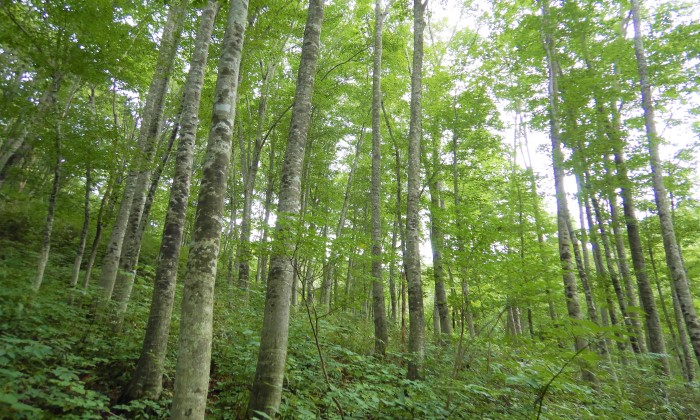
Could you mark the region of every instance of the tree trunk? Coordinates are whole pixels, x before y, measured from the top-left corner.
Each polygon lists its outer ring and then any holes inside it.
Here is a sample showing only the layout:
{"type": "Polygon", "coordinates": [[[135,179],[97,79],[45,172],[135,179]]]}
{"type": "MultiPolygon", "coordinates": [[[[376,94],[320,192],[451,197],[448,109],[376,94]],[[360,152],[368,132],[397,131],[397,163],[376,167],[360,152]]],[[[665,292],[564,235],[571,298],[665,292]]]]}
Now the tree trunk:
{"type": "Polygon", "coordinates": [[[248,408],[248,416],[253,417],[259,411],[272,417],[278,410],[281,397],[288,342],[291,283],[293,271],[292,260],[294,249],[293,233],[300,210],[302,166],[311,116],[311,103],[314,85],[315,72],[320,46],[320,35],[323,18],[323,0],[310,0],[296,87],[295,98],[282,173],[273,254],[271,258],[267,286],[266,300],[258,361],[250,402],[248,408]]]}
{"type": "MultiPolygon", "coordinates": [[[[612,252],[609,241],[608,235],[603,222],[602,215],[597,199],[591,195],[588,198],[592,204],[595,213],[595,217],[601,241],[603,245],[603,249],[607,271],[615,293],[623,320],[631,334],[629,338],[632,348],[635,353],[641,353],[642,349],[640,342],[643,337],[640,337],[635,329],[628,312],[627,306],[626,297],[621,285],[620,280],[615,270],[612,252]]],[[[586,179],[588,178],[586,173],[586,179]]]]}
{"type": "MultiPolygon", "coordinates": [[[[358,164],[365,131],[364,124],[361,129],[360,134],[355,146],[355,152],[354,159],[349,172],[345,190],[343,205],[335,232],[334,242],[341,237],[347,216],[347,212],[350,200],[350,195],[357,165],[358,164]]],[[[321,293],[321,299],[322,303],[326,308],[330,308],[331,298],[331,285],[335,278],[335,266],[338,259],[338,252],[332,244],[331,253],[328,262],[328,269],[324,275],[321,293]]]]}
{"type": "MultiPolygon", "coordinates": [[[[168,160],[179,129],[180,119],[182,113],[178,112],[177,118],[158,166],[151,176],[149,185],[142,208],[136,231],[131,237],[129,230],[125,238],[128,240],[127,247],[122,249],[126,254],[123,251],[120,266],[120,272],[117,278],[113,298],[117,305],[116,310],[115,318],[113,319],[115,331],[120,331],[130,298],[136,275],[136,269],[139,259],[142,239],[148,223],[150,212],[159,183],[161,174],[168,160]]],[[[137,214],[131,210],[130,215],[137,214]]]]}
{"type": "Polygon", "coordinates": [[[414,37],[413,60],[411,76],[411,94],[408,163],[408,177],[406,223],[406,248],[405,262],[408,290],[410,327],[409,331],[408,350],[410,357],[408,367],[408,379],[416,380],[421,378],[423,363],[425,355],[425,328],[423,302],[423,294],[421,276],[421,264],[419,248],[420,242],[419,232],[420,228],[419,202],[421,186],[420,173],[421,140],[422,134],[422,80],[424,13],[428,0],[414,0],[414,37]]]}
{"type": "Polygon", "coordinates": [[[245,159],[245,146],[241,143],[241,161],[243,170],[244,188],[244,201],[241,225],[241,231],[238,255],[238,287],[245,289],[249,288],[250,274],[250,261],[251,257],[250,242],[253,194],[259,166],[261,152],[267,138],[263,134],[263,127],[267,113],[267,105],[270,87],[270,80],[275,72],[277,62],[272,59],[267,66],[261,82],[259,103],[257,112],[256,133],[255,141],[252,147],[252,153],[249,159],[245,159]]]}
{"type": "MultiPolygon", "coordinates": [[[[149,178],[149,167],[155,150],[154,143],[159,131],[161,117],[170,74],[172,70],[188,0],[181,0],[171,5],[159,50],[156,69],[147,95],[143,113],[143,119],[140,129],[137,155],[126,179],[125,187],[117,216],[103,261],[102,270],[99,284],[102,289],[102,305],[111,300],[118,274],[123,245],[128,229],[134,236],[138,226],[142,209],[146,185],[149,178]],[[138,214],[131,214],[137,208],[138,214]]],[[[124,250],[125,256],[133,254],[133,250],[124,250]]]]}
{"type": "MultiPolygon", "coordinates": [[[[632,184],[628,176],[626,164],[622,149],[621,138],[613,142],[616,169],[618,182],[621,188],[623,211],[632,260],[640,298],[644,312],[646,329],[649,340],[649,348],[651,352],[659,354],[666,354],[664,339],[653,293],[648,277],[639,230],[632,190],[632,184]]],[[[662,360],[662,370],[667,376],[670,371],[667,359],[662,360]]],[[[615,133],[620,132],[615,127],[615,133]]]]}
{"type": "MultiPolygon", "coordinates": [[[[153,103],[147,126],[143,127],[141,132],[144,137],[143,155],[137,161],[140,167],[136,168],[138,172],[134,188],[134,192],[120,257],[119,269],[115,282],[116,289],[114,297],[117,307],[113,321],[115,328],[119,329],[128,303],[135,279],[142,238],[150,210],[148,199],[149,185],[158,184],[159,174],[155,175],[152,183],[153,162],[157,148],[157,140],[160,136],[166,96],[169,82],[173,69],[189,0],[181,0],[181,2],[173,4],[173,24],[172,31],[168,32],[166,28],[159,53],[157,70],[155,79],[159,84],[157,101],[153,103]]],[[[170,140],[168,150],[172,145],[178,129],[179,121],[176,121],[170,140]]],[[[164,160],[167,160],[168,151],[164,160]]]]}
{"type": "MultiPolygon", "coordinates": [[[[564,185],[564,157],[562,152],[560,128],[558,98],[557,67],[554,46],[554,41],[551,31],[553,26],[550,21],[548,0],[541,0],[542,15],[544,31],[544,45],[547,57],[549,80],[548,90],[549,94],[550,135],[552,144],[553,164],[557,210],[558,237],[560,261],[563,273],[564,289],[569,317],[575,320],[581,320],[582,316],[579,303],[576,282],[571,254],[568,226],[569,214],[564,185]]],[[[575,349],[579,351],[584,349],[586,345],[584,338],[577,335],[574,339],[575,349]]],[[[592,374],[584,368],[584,379],[593,380],[592,374]]]]}
{"type": "Polygon", "coordinates": [[[83,224],[79,243],[71,274],[70,287],[72,290],[76,287],[79,280],[80,269],[86,245],[90,222],[90,198],[92,185],[91,182],[91,166],[89,161],[86,166],[85,196],[84,197],[84,209],[83,224]]]}
{"type": "Polygon", "coordinates": [[[238,78],[248,10],[247,0],[231,0],[223,42],[215,92],[212,119],[199,194],[193,236],[184,283],[178,356],[177,360],[171,418],[204,418],[209,384],[213,322],[214,287],[223,221],[229,162],[231,157],[233,125],[235,118],[238,78]]]}
{"type": "Polygon", "coordinates": [[[37,270],[35,277],[32,284],[32,288],[35,293],[39,290],[43,281],[44,273],[49,257],[51,245],[51,239],[55,213],[56,199],[60,185],[60,180],[62,164],[61,147],[61,136],[60,123],[57,107],[57,97],[61,82],[62,76],[58,73],[52,74],[51,88],[47,93],[43,101],[47,111],[53,114],[48,120],[53,122],[55,129],[53,133],[54,139],[54,149],[55,157],[52,188],[49,198],[46,221],[44,227],[42,245],[39,255],[37,270]]]}
{"type": "Polygon", "coordinates": [[[267,183],[264,206],[263,230],[261,242],[265,247],[265,251],[262,252],[258,260],[258,268],[260,283],[264,285],[267,283],[267,266],[269,258],[269,251],[267,247],[269,232],[269,218],[271,213],[273,189],[274,189],[275,173],[274,169],[275,163],[275,142],[270,142],[269,163],[269,167],[267,177],[267,183]]]}
{"type": "Polygon", "coordinates": [[[396,276],[396,265],[394,256],[396,251],[397,246],[398,228],[398,221],[395,219],[393,226],[392,233],[391,248],[392,246],[391,257],[390,270],[389,277],[390,299],[391,309],[390,318],[394,323],[397,319],[397,297],[395,280],[396,276]]]}
{"type": "Polygon", "coordinates": [[[382,168],[381,163],[381,102],[382,98],[381,85],[382,35],[383,22],[385,15],[382,9],[382,0],[376,0],[375,7],[375,30],[373,60],[372,111],[372,155],[371,194],[371,246],[372,262],[371,273],[373,280],[372,284],[373,314],[375,337],[375,355],[384,356],[388,342],[388,334],[385,309],[385,302],[382,271],[383,267],[381,200],[382,196],[381,181],[382,168]]]}
{"type": "MultiPolygon", "coordinates": [[[[445,209],[440,197],[440,183],[434,174],[432,179],[429,183],[430,201],[430,217],[431,229],[430,234],[433,262],[433,270],[435,285],[435,301],[438,310],[440,327],[441,332],[448,337],[452,335],[452,328],[449,316],[449,311],[445,287],[445,280],[443,252],[445,239],[442,225],[441,214],[445,209]]],[[[433,171],[438,170],[438,150],[433,151],[433,171]]]]}
{"type": "Polygon", "coordinates": [[[653,188],[658,214],[660,221],[666,259],[676,291],[679,303],[696,359],[700,362],[700,320],[697,315],[690,290],[689,283],[676,237],[672,219],[668,195],[663,181],[662,164],[659,152],[659,138],[656,131],[650,84],[647,73],[647,61],[642,38],[640,9],[638,0],[631,0],[634,31],[634,45],[637,62],[645,121],[653,188]]]}
{"type": "Polygon", "coordinates": [[[94,265],[97,255],[98,249],[102,234],[104,217],[107,212],[108,216],[108,219],[113,209],[113,197],[116,178],[113,171],[111,172],[107,181],[107,187],[101,199],[97,215],[95,231],[91,246],[90,252],[87,263],[86,262],[85,274],[82,285],[83,293],[87,291],[91,278],[94,265]]]}
{"type": "MultiPolygon", "coordinates": [[[[610,212],[610,220],[613,232],[613,236],[615,243],[615,248],[617,255],[617,265],[625,286],[625,296],[627,300],[628,307],[638,308],[639,306],[633,286],[632,279],[627,260],[627,254],[622,233],[619,224],[619,207],[616,201],[616,197],[614,193],[608,193],[610,212]]],[[[635,333],[638,337],[638,341],[641,352],[646,352],[646,341],[644,337],[644,332],[641,327],[637,313],[638,311],[634,309],[629,313],[632,326],[635,333]]]]}
{"type": "Polygon", "coordinates": [[[33,291],[37,292],[41,286],[43,280],[45,268],[47,264],[51,246],[51,239],[55,213],[56,203],[56,199],[59,189],[62,163],[60,139],[60,135],[57,131],[55,142],[55,149],[56,159],[54,165],[52,189],[50,194],[46,220],[43,233],[42,246],[39,255],[39,261],[36,275],[32,284],[33,291]]]}
{"type": "Polygon", "coordinates": [[[162,390],[162,380],[173,306],[181,245],[189,196],[200,101],[210,42],[217,13],[220,7],[218,1],[210,0],[203,10],[185,89],[182,108],[182,129],[178,146],[169,202],[163,232],[154,285],[151,307],[141,352],[135,371],[129,383],[120,396],[120,401],[124,403],[137,399],[158,399],[162,390]]]}

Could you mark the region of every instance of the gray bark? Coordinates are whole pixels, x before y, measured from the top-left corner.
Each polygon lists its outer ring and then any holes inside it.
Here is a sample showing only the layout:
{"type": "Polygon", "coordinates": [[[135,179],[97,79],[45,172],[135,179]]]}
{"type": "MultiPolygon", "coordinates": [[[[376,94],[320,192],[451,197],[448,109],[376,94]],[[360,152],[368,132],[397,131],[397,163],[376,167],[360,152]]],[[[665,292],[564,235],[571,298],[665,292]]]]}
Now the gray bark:
{"type": "Polygon", "coordinates": [[[292,236],[300,210],[302,166],[311,116],[311,105],[315,76],[315,72],[320,46],[320,36],[323,17],[323,0],[310,0],[296,87],[295,99],[282,172],[276,228],[267,286],[266,300],[258,361],[250,402],[248,408],[248,416],[253,417],[257,411],[271,416],[277,411],[280,403],[287,351],[291,289],[293,270],[292,258],[294,253],[294,244],[292,236]]]}
{"type": "Polygon", "coordinates": [[[116,315],[113,321],[119,329],[129,300],[135,279],[143,232],[148,216],[146,207],[149,187],[153,172],[152,165],[157,149],[157,140],[161,131],[164,108],[168,85],[173,68],[189,0],[182,0],[173,4],[169,14],[168,23],[172,22],[172,29],[169,24],[165,29],[160,49],[156,71],[153,83],[157,83],[156,91],[158,95],[154,98],[147,125],[142,126],[143,145],[142,154],[137,160],[139,166],[134,188],[134,192],[120,257],[119,269],[115,283],[116,288],[114,298],[117,304],[116,315]]]}
{"type": "MultiPolygon", "coordinates": [[[[614,157],[618,182],[621,187],[621,191],[623,210],[631,256],[640,299],[644,313],[646,330],[649,341],[649,350],[654,353],[661,354],[666,354],[664,339],[654,295],[648,277],[635,209],[635,205],[632,192],[632,184],[629,178],[620,140],[614,142],[614,157]]],[[[661,365],[664,373],[669,374],[668,360],[664,358],[661,365]]]]}
{"type": "Polygon", "coordinates": [[[421,263],[419,249],[420,241],[419,232],[420,228],[419,203],[421,186],[420,167],[422,127],[422,81],[424,13],[428,0],[414,0],[413,12],[414,20],[413,59],[411,78],[411,91],[408,157],[408,177],[406,223],[406,253],[404,257],[407,281],[409,305],[409,335],[408,346],[409,358],[407,378],[413,380],[421,379],[425,354],[425,327],[423,303],[423,295],[421,275],[421,263]]]}
{"type": "MultiPolygon", "coordinates": [[[[544,45],[547,59],[549,79],[548,92],[549,100],[550,134],[552,146],[554,178],[557,207],[557,218],[559,251],[568,316],[578,321],[582,318],[578,297],[577,287],[572,260],[568,227],[569,214],[564,185],[564,171],[563,167],[564,157],[562,152],[559,115],[558,83],[557,78],[554,40],[551,31],[552,25],[550,21],[548,0],[541,0],[544,35],[544,45]]],[[[582,336],[574,336],[574,343],[577,351],[582,350],[586,345],[582,336]]],[[[584,376],[591,380],[590,374],[584,369],[584,376]]]]}
{"type": "MultiPolygon", "coordinates": [[[[353,163],[351,166],[346,185],[343,204],[336,228],[334,241],[341,237],[346,220],[348,207],[350,200],[350,195],[356,169],[359,159],[365,131],[364,124],[361,129],[360,135],[356,143],[353,163]]],[[[322,303],[326,308],[330,308],[331,300],[331,285],[335,278],[335,268],[338,257],[338,251],[332,246],[331,254],[329,259],[328,268],[324,277],[321,292],[321,299],[322,303]]]]}
{"type": "Polygon", "coordinates": [[[60,139],[56,138],[56,159],[54,165],[52,188],[49,198],[47,214],[46,220],[43,233],[42,246],[40,251],[37,271],[32,284],[33,291],[37,292],[41,286],[43,280],[45,268],[48,261],[51,245],[51,239],[55,213],[56,203],[56,199],[59,189],[62,163],[62,159],[60,149],[60,139]]]}
{"type": "Polygon", "coordinates": [[[124,276],[120,282],[133,282],[133,268],[136,249],[133,242],[122,252],[123,245],[128,231],[131,239],[136,235],[145,199],[146,184],[150,177],[149,167],[155,151],[155,140],[159,131],[167,86],[173,64],[188,0],[181,0],[171,5],[159,50],[157,65],[146,99],[143,114],[143,119],[140,129],[137,155],[127,177],[124,191],[117,216],[103,261],[102,270],[99,284],[103,291],[102,302],[104,304],[111,300],[120,267],[120,258],[126,258],[121,268],[124,276]]]}
{"type": "Polygon", "coordinates": [[[634,34],[634,46],[637,63],[645,122],[653,187],[657,210],[660,221],[667,266],[670,271],[689,337],[696,358],[700,363],[700,322],[695,309],[689,283],[676,237],[671,212],[668,194],[664,185],[661,159],[659,153],[659,145],[660,139],[656,131],[651,88],[648,78],[646,53],[643,44],[641,29],[641,14],[638,0],[631,0],[634,34]]]}
{"type": "Polygon", "coordinates": [[[57,97],[60,86],[61,78],[60,74],[54,74],[52,78],[52,87],[45,100],[45,105],[49,110],[53,111],[53,118],[48,119],[55,124],[54,139],[54,147],[55,159],[53,171],[53,179],[51,192],[49,196],[47,215],[43,233],[41,250],[39,254],[37,271],[32,283],[32,288],[34,292],[38,291],[43,281],[44,273],[48,261],[51,245],[51,238],[55,214],[56,200],[60,184],[61,169],[62,167],[60,123],[56,107],[57,97]]]}
{"type": "Polygon", "coordinates": [[[92,185],[91,182],[91,166],[88,161],[86,168],[85,194],[84,197],[84,210],[83,223],[78,248],[72,270],[70,284],[70,288],[74,289],[77,285],[79,279],[80,269],[86,245],[90,222],[90,198],[92,185]]]}
{"type": "Polygon", "coordinates": [[[642,353],[642,348],[640,344],[641,338],[637,333],[628,312],[627,306],[626,297],[621,285],[620,280],[614,266],[613,257],[609,239],[603,222],[602,215],[597,199],[591,196],[589,198],[595,213],[596,224],[603,247],[604,256],[607,269],[607,273],[612,284],[617,300],[621,315],[630,333],[630,341],[632,348],[635,353],[642,353]]]}
{"type": "Polygon", "coordinates": [[[382,166],[381,161],[381,103],[382,99],[381,82],[382,36],[384,14],[381,0],[375,0],[375,29],[373,58],[372,113],[372,155],[371,194],[371,249],[372,259],[371,274],[373,279],[372,286],[373,317],[375,336],[375,354],[384,356],[388,342],[388,333],[385,309],[385,301],[382,272],[383,268],[381,201],[382,196],[381,181],[382,166]]]}
{"type": "MultiPolygon", "coordinates": [[[[430,234],[433,262],[433,272],[435,285],[435,301],[438,312],[441,333],[449,337],[452,335],[452,327],[449,316],[449,311],[445,287],[445,274],[443,253],[445,241],[441,218],[444,207],[440,197],[440,183],[435,175],[429,183],[430,201],[430,225],[431,227],[430,234]]],[[[433,171],[439,170],[438,167],[437,149],[433,153],[433,171]]]]}
{"type": "MultiPolygon", "coordinates": [[[[625,295],[628,307],[638,308],[639,304],[633,286],[631,274],[627,260],[627,254],[622,233],[619,224],[619,208],[615,194],[611,192],[608,195],[610,211],[610,220],[613,232],[613,237],[615,244],[615,249],[617,256],[617,265],[625,287],[625,295]]],[[[634,331],[637,335],[641,353],[646,351],[646,341],[644,337],[644,333],[639,322],[639,318],[634,308],[629,314],[631,323],[634,331]]]]}
{"type": "Polygon", "coordinates": [[[182,126],[178,147],[168,207],[164,225],[149,316],[140,356],[132,378],[120,397],[122,403],[137,399],[158,399],[162,390],[162,380],[173,306],[181,245],[190,191],[192,170],[200,101],[210,42],[216,16],[220,6],[219,2],[210,0],[203,10],[189,72],[185,87],[185,94],[183,99],[182,126]]]}
{"type": "Polygon", "coordinates": [[[249,264],[251,257],[250,243],[252,210],[253,194],[259,166],[261,152],[266,140],[263,134],[263,127],[267,113],[267,103],[269,96],[269,82],[275,71],[277,65],[277,61],[271,60],[268,64],[261,83],[261,92],[257,111],[256,134],[255,140],[252,146],[252,152],[249,159],[245,159],[246,155],[246,147],[241,143],[241,165],[243,169],[244,191],[244,199],[241,223],[241,231],[238,252],[238,286],[243,289],[247,289],[249,285],[250,271],[249,264]]]}
{"type": "Polygon", "coordinates": [[[215,91],[211,123],[195,219],[195,225],[184,282],[178,356],[176,368],[173,401],[171,409],[171,419],[191,418],[204,419],[208,392],[213,326],[214,288],[224,215],[224,205],[232,147],[232,136],[235,117],[239,70],[247,20],[248,4],[246,0],[231,0],[223,42],[215,91]]]}
{"type": "Polygon", "coordinates": [[[102,234],[104,216],[107,208],[111,208],[115,177],[113,173],[110,173],[107,183],[107,187],[101,200],[96,221],[96,226],[88,260],[86,264],[85,273],[82,286],[84,291],[88,288],[97,254],[98,249],[102,234]]]}
{"type": "MultiPolygon", "coordinates": [[[[274,168],[275,164],[275,143],[271,141],[269,156],[269,165],[267,177],[267,183],[264,206],[263,231],[261,243],[267,245],[269,233],[269,219],[272,209],[272,200],[275,178],[275,172],[274,168]]],[[[259,256],[258,265],[260,284],[267,284],[267,266],[269,258],[269,252],[266,247],[266,251],[259,256]]]]}

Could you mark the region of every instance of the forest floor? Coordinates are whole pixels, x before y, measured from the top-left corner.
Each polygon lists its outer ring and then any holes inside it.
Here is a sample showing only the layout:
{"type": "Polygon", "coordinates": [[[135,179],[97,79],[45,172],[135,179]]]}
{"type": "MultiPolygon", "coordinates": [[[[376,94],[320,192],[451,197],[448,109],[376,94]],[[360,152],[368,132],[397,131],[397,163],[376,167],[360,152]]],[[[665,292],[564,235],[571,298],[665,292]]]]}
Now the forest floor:
{"type": "MultiPolygon", "coordinates": [[[[428,330],[424,381],[406,380],[406,355],[402,351],[400,321],[392,324],[388,355],[381,360],[373,356],[373,322],[359,309],[338,309],[329,314],[316,314],[314,307],[301,302],[292,313],[287,368],[280,417],[294,419],[337,418],[377,419],[478,418],[683,418],[700,418],[700,391],[698,383],[685,384],[678,374],[663,380],[652,373],[650,356],[627,355],[624,366],[619,359],[608,365],[592,351],[576,355],[565,344],[566,328],[541,328],[563,336],[505,338],[500,317],[478,319],[482,330],[474,339],[458,333],[441,343],[428,330]],[[594,384],[580,381],[580,364],[587,363],[599,379],[594,384]]],[[[92,294],[72,294],[67,285],[73,257],[55,249],[41,291],[33,296],[30,287],[36,254],[21,243],[0,239],[0,418],[167,418],[177,351],[179,301],[173,319],[162,399],[156,402],[139,400],[123,406],[114,402],[133,371],[138,357],[149,309],[153,267],[142,266],[121,334],[114,334],[110,325],[97,321],[91,311],[92,294]]],[[[240,418],[244,415],[257,360],[264,294],[260,285],[253,285],[248,294],[230,287],[222,280],[217,287],[208,418],[240,418]]]]}

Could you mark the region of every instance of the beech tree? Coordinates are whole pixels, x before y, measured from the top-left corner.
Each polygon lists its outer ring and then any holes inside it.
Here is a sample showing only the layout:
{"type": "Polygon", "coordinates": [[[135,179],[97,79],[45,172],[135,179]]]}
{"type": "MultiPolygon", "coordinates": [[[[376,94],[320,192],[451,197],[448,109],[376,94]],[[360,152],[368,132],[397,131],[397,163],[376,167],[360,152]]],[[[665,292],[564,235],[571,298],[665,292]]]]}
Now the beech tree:
{"type": "Polygon", "coordinates": [[[300,209],[301,191],[301,172],[311,114],[311,106],[315,77],[315,72],[320,46],[320,38],[324,4],[322,0],[310,0],[297,79],[296,91],[280,184],[278,209],[273,250],[267,282],[267,289],[259,355],[247,416],[254,417],[258,411],[272,416],[279,408],[287,352],[291,290],[294,267],[294,248],[293,235],[300,209]]]}
{"type": "Polygon", "coordinates": [[[235,118],[238,78],[248,13],[248,4],[246,0],[232,0],[229,6],[227,22],[219,64],[211,124],[198,201],[194,232],[190,249],[184,283],[178,355],[171,418],[204,417],[208,394],[213,322],[214,287],[217,270],[217,260],[220,248],[224,203],[232,145],[232,137],[235,118]]]}

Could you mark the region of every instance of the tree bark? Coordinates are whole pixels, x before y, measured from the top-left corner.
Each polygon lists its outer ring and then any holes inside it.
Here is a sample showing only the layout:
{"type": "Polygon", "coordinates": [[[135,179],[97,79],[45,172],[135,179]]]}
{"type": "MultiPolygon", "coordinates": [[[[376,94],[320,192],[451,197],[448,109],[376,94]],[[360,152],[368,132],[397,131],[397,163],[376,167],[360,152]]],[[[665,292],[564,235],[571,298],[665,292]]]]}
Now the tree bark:
{"type": "Polygon", "coordinates": [[[146,210],[147,195],[153,171],[152,165],[157,149],[157,140],[160,135],[168,85],[173,69],[188,5],[190,0],[181,0],[172,5],[159,53],[155,77],[152,83],[157,84],[156,97],[152,104],[149,117],[145,120],[140,133],[143,139],[142,155],[137,158],[137,175],[119,261],[119,268],[115,282],[116,289],[114,299],[117,305],[115,317],[112,321],[116,329],[120,327],[134,283],[140,250],[143,231],[148,216],[146,210]]]}
{"type": "Polygon", "coordinates": [[[53,118],[48,118],[55,124],[54,139],[54,147],[55,159],[53,173],[53,179],[51,192],[49,198],[47,214],[43,234],[42,245],[39,254],[37,271],[32,284],[32,290],[37,293],[43,281],[44,273],[49,257],[51,245],[51,239],[55,214],[56,200],[60,185],[60,180],[62,164],[61,147],[61,137],[59,116],[56,107],[57,97],[60,86],[61,78],[61,74],[55,73],[52,77],[52,87],[45,102],[46,106],[53,114],[53,118]]]}
{"type": "Polygon", "coordinates": [[[294,242],[292,237],[300,211],[302,166],[311,116],[311,104],[314,85],[316,64],[320,47],[320,36],[323,17],[323,0],[310,0],[297,80],[295,98],[282,173],[275,236],[267,285],[266,300],[258,361],[251,397],[248,408],[248,416],[253,417],[259,412],[272,416],[278,409],[281,397],[288,342],[291,286],[293,267],[294,242]]]}
{"type": "MultiPolygon", "coordinates": [[[[350,195],[356,169],[359,159],[365,131],[365,126],[363,125],[360,132],[360,135],[356,143],[354,159],[349,172],[345,190],[343,205],[335,232],[335,236],[334,241],[340,238],[346,221],[350,199],[350,195]]],[[[332,244],[331,254],[328,263],[328,269],[324,275],[321,293],[321,299],[322,303],[326,308],[330,308],[331,300],[331,285],[335,278],[335,268],[338,257],[338,252],[332,244]]]]}
{"type": "Polygon", "coordinates": [[[422,132],[422,81],[424,13],[428,0],[414,0],[413,12],[414,20],[414,35],[413,60],[411,76],[411,95],[408,155],[408,177],[406,223],[406,253],[404,257],[406,270],[409,304],[409,337],[408,344],[409,360],[407,377],[411,380],[421,379],[425,352],[425,328],[420,254],[419,250],[420,240],[419,234],[420,228],[419,202],[421,186],[420,171],[421,142],[422,132]]]}
{"type": "MultiPolygon", "coordinates": [[[[441,201],[440,192],[440,183],[435,174],[429,183],[430,201],[430,217],[431,229],[430,234],[433,262],[433,271],[435,286],[435,303],[437,306],[441,333],[449,337],[452,335],[452,327],[449,316],[449,311],[445,287],[445,274],[443,253],[445,239],[442,225],[441,214],[444,210],[444,206],[441,201]]],[[[437,149],[433,153],[433,171],[439,170],[438,167],[437,149]]]]}
{"type": "Polygon", "coordinates": [[[189,196],[200,101],[210,42],[217,13],[220,7],[218,1],[210,0],[203,10],[185,89],[185,94],[183,99],[182,126],[178,147],[167,213],[164,225],[149,316],[140,356],[132,378],[120,396],[120,402],[126,402],[137,399],[159,399],[162,389],[162,378],[169,334],[182,239],[189,196]]]}
{"type": "Polygon", "coordinates": [[[186,7],[188,0],[181,0],[171,5],[159,50],[156,68],[146,99],[139,135],[137,156],[129,170],[116,221],[114,225],[103,261],[99,284],[102,290],[102,297],[101,304],[105,304],[111,300],[117,278],[124,241],[127,234],[127,230],[131,230],[133,236],[138,227],[143,201],[140,197],[144,195],[146,183],[149,178],[148,169],[155,149],[154,144],[159,128],[169,78],[171,73],[178,44],[186,7]],[[139,214],[131,215],[136,208],[139,214]]]}
{"type": "Polygon", "coordinates": [[[231,0],[223,42],[215,91],[212,119],[199,194],[193,236],[184,283],[179,345],[171,417],[175,419],[190,418],[204,418],[209,384],[213,322],[214,288],[223,222],[227,180],[232,147],[232,136],[235,117],[239,70],[247,20],[248,4],[247,0],[231,0]]]}
{"type": "Polygon", "coordinates": [[[248,290],[250,278],[250,262],[251,256],[250,243],[253,194],[259,166],[261,152],[267,138],[263,134],[263,127],[267,113],[267,104],[269,96],[270,80],[274,75],[277,64],[272,58],[267,67],[261,83],[261,92],[257,111],[256,132],[255,140],[252,146],[252,152],[249,159],[245,159],[245,146],[241,143],[241,162],[243,170],[244,190],[244,200],[241,224],[241,231],[238,252],[238,287],[248,290]]]}
{"type": "MultiPolygon", "coordinates": [[[[552,146],[554,178],[557,207],[557,217],[559,252],[568,314],[573,320],[581,320],[582,316],[579,303],[576,282],[572,260],[568,227],[569,214],[564,183],[564,171],[563,167],[564,157],[562,152],[559,115],[559,102],[554,41],[551,31],[553,26],[550,21],[548,0],[540,0],[542,13],[544,36],[544,45],[547,58],[549,81],[548,89],[549,95],[550,134],[552,146]]],[[[584,338],[578,335],[574,337],[575,350],[579,351],[584,349],[586,345],[584,338]]],[[[584,368],[584,377],[588,380],[592,380],[592,374],[584,368]]]]}
{"type": "Polygon", "coordinates": [[[382,0],[375,0],[375,30],[373,60],[372,111],[372,155],[371,194],[371,249],[372,259],[371,274],[373,279],[372,286],[373,316],[375,336],[375,354],[384,357],[388,343],[388,332],[386,320],[383,280],[383,266],[381,200],[382,196],[381,179],[382,168],[381,161],[381,108],[382,94],[381,90],[382,38],[383,22],[385,15],[382,9],[382,0]]]}
{"type": "Polygon", "coordinates": [[[86,245],[90,222],[90,199],[92,186],[91,173],[91,165],[89,161],[86,165],[86,179],[85,183],[84,208],[83,224],[80,237],[78,248],[74,262],[71,275],[70,286],[71,289],[75,289],[79,280],[80,269],[86,245]]]}
{"type": "Polygon", "coordinates": [[[656,131],[651,88],[648,77],[646,53],[643,44],[641,29],[641,14],[638,0],[631,0],[633,24],[634,28],[634,46],[637,63],[645,122],[654,195],[661,226],[662,235],[667,264],[676,292],[691,343],[696,358],[700,363],[700,322],[695,309],[689,283],[676,237],[672,219],[668,195],[663,181],[662,166],[659,150],[660,139],[656,131]]]}
{"type": "Polygon", "coordinates": [[[275,142],[270,142],[269,165],[267,177],[267,183],[264,206],[263,230],[261,242],[265,247],[265,251],[259,255],[258,264],[258,268],[260,283],[264,285],[267,283],[267,266],[269,258],[268,240],[269,234],[269,219],[272,209],[272,199],[274,187],[275,176],[275,172],[274,168],[275,164],[275,142]]]}

